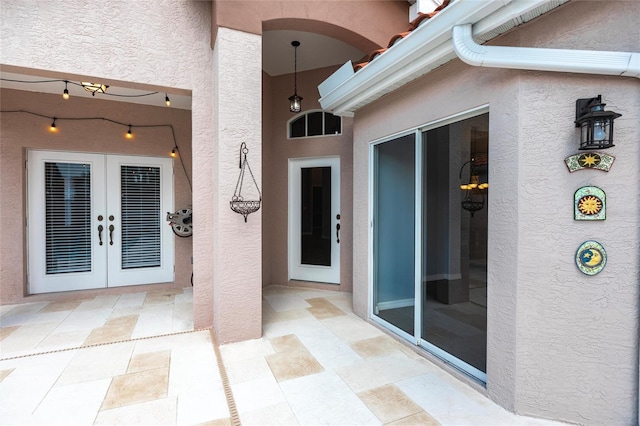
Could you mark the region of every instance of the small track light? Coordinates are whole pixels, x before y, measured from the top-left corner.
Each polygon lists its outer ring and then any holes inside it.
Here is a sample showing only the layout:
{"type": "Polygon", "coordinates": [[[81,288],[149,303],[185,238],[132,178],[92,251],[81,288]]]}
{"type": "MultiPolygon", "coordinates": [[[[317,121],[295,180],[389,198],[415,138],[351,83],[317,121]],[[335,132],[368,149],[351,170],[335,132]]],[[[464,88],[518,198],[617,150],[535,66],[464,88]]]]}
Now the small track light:
{"type": "Polygon", "coordinates": [[[131,125],[129,125],[128,131],[126,135],[127,140],[128,139],[132,139],[133,138],[133,134],[131,129],[131,125]]]}
{"type": "Polygon", "coordinates": [[[168,94],[165,94],[165,103],[167,107],[168,105],[168,108],[171,104],[171,102],[168,96],[168,94]]]}
{"type": "Polygon", "coordinates": [[[65,86],[62,97],[63,97],[64,100],[68,100],[70,96],[69,97],[69,92],[67,87],[68,81],[65,80],[65,86]]]}
{"type": "Polygon", "coordinates": [[[57,132],[56,123],[55,125],[56,119],[55,117],[54,117],[49,129],[51,133],[52,132],[57,132]]]}

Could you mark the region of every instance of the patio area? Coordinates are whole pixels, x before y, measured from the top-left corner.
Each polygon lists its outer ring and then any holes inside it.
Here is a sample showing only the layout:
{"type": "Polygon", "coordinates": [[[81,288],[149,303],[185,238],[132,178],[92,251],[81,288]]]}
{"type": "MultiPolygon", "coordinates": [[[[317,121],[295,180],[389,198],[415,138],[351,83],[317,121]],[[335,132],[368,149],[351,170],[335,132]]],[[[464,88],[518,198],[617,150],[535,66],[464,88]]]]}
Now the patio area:
{"type": "Polygon", "coordinates": [[[13,424],[234,425],[398,424],[411,425],[549,425],[556,423],[511,414],[440,368],[353,314],[351,310],[351,294],[308,289],[273,286],[263,290],[263,338],[215,347],[209,330],[193,330],[191,289],[134,293],[93,298],[74,302],[40,302],[0,307],[0,424],[13,424]]]}

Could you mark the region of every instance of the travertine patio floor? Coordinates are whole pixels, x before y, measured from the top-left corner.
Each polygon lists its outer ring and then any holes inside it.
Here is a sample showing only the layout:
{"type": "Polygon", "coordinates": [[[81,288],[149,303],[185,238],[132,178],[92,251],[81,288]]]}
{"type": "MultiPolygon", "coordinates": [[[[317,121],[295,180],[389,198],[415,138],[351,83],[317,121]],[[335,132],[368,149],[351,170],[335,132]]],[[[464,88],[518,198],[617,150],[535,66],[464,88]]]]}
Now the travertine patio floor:
{"type": "Polygon", "coordinates": [[[1,307],[0,362],[0,424],[87,425],[95,424],[226,425],[236,424],[277,425],[361,424],[448,425],[543,425],[555,423],[513,415],[351,312],[351,294],[287,287],[267,287],[263,295],[263,338],[215,348],[209,330],[193,330],[191,288],[175,291],[161,291],[97,297],[77,302],[41,302],[1,307]],[[217,353],[221,354],[222,370],[218,367],[217,353]]]}

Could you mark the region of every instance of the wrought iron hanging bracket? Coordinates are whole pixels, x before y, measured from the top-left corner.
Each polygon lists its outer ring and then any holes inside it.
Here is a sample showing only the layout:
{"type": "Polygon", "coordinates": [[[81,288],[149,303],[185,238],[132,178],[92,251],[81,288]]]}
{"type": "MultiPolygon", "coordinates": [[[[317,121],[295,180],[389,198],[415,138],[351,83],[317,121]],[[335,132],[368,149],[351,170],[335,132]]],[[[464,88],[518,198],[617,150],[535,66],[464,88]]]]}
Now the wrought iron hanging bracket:
{"type": "Polygon", "coordinates": [[[238,179],[230,205],[231,210],[239,214],[243,215],[245,223],[247,222],[247,216],[259,210],[261,205],[261,192],[250,167],[247,159],[248,149],[245,142],[242,142],[240,147],[239,160],[239,165],[240,171],[238,179]],[[258,200],[245,200],[242,194],[245,174],[247,169],[258,194],[258,200]]]}

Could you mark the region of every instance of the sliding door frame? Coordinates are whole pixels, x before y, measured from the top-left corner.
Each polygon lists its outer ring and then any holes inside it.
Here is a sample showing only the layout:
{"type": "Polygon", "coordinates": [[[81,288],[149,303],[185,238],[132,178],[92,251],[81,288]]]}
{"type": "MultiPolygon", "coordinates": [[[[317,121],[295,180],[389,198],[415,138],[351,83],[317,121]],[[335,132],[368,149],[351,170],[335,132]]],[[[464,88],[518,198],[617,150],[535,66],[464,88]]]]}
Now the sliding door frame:
{"type": "Polygon", "coordinates": [[[489,104],[474,108],[400,132],[374,140],[369,143],[369,190],[368,221],[369,225],[368,244],[368,292],[369,318],[376,323],[414,344],[423,348],[438,358],[485,384],[487,380],[487,374],[423,339],[422,334],[423,297],[422,278],[422,266],[423,252],[422,241],[425,236],[422,224],[422,214],[423,174],[426,170],[427,165],[423,164],[423,155],[424,145],[423,134],[428,131],[484,114],[489,113],[489,104]],[[415,252],[414,271],[415,294],[414,317],[414,335],[410,334],[396,326],[384,320],[377,315],[374,295],[376,278],[375,273],[376,240],[375,213],[376,203],[374,198],[376,191],[376,173],[379,167],[377,163],[376,147],[383,144],[413,134],[415,137],[415,195],[415,208],[414,215],[415,225],[414,248],[415,252]]]}

